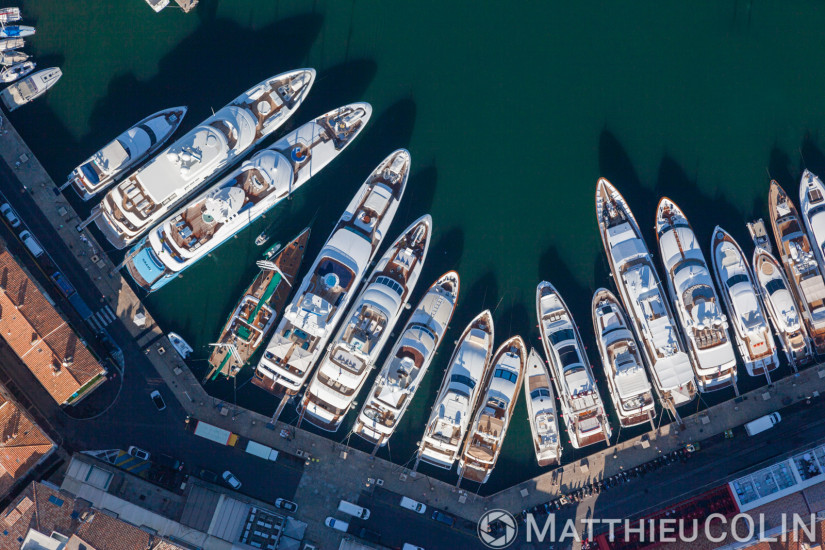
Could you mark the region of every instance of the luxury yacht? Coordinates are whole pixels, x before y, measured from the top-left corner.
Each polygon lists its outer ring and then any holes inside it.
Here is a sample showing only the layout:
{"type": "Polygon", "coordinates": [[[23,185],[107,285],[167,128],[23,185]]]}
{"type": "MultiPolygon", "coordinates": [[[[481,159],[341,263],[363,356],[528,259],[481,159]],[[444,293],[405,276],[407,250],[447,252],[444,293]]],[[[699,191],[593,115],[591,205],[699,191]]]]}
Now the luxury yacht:
{"type": "Polygon", "coordinates": [[[314,364],[319,359],[352,297],[356,292],[391,223],[403,194],[409,174],[410,154],[402,149],[394,152],[381,162],[360,188],[342,215],[287,308],[257,367],[260,385],[276,395],[291,396],[298,393],[308,378],[314,364]]]}
{"type": "Polygon", "coordinates": [[[588,358],[577,327],[569,310],[561,297],[551,283],[543,281],[537,286],[536,299],[537,314],[543,347],[549,362],[560,403],[561,411],[573,446],[577,449],[604,441],[609,445],[612,433],[602,399],[599,393],[588,358]]]}
{"type": "Polygon", "coordinates": [[[299,405],[306,420],[325,431],[337,431],[375,365],[416,285],[427,254],[432,230],[431,215],[424,215],[409,226],[376,264],[348,313],[349,317],[338,330],[307,388],[299,405]]]}
{"type": "Polygon", "coordinates": [[[28,61],[20,63],[16,63],[3,69],[0,72],[0,82],[7,83],[13,82],[32,72],[36,68],[36,63],[28,61]]]}
{"type": "MultiPolygon", "coordinates": [[[[797,209],[782,187],[775,181],[771,181],[769,197],[769,206],[775,241],[788,278],[799,306],[802,319],[806,326],[806,330],[812,341],[817,354],[825,354],[825,282],[819,262],[804,229],[797,209]]],[[[803,191],[807,189],[807,185],[802,185],[803,191]]]]}
{"type": "Polygon", "coordinates": [[[782,271],[777,260],[769,253],[762,249],[758,248],[754,250],[753,263],[753,268],[766,309],[788,360],[794,368],[809,363],[813,360],[812,351],[809,338],[787,279],[782,271]]]}
{"type": "MultiPolygon", "coordinates": [[[[55,85],[62,75],[62,71],[58,68],[52,67],[34,73],[0,91],[0,98],[8,110],[12,111],[44,94],[48,89],[55,85]]],[[[22,62],[29,57],[22,53],[23,57],[22,62]]],[[[8,54],[17,52],[4,52],[8,54]]]]}
{"type": "Polygon", "coordinates": [[[656,415],[652,392],[652,387],[646,373],[638,345],[627,321],[625,313],[618,300],[610,291],[602,288],[595,292],[592,302],[592,314],[598,350],[605,372],[612,400],[622,427],[634,426],[652,420],[656,415]]]}
{"type": "Polygon", "coordinates": [[[762,301],[759,296],[758,287],[743,251],[735,240],[718,225],[712,235],[711,253],[713,269],[734,330],[735,337],[748,374],[752,376],[767,376],[770,381],[769,372],[779,367],[777,350],[762,301]]]}
{"type": "Polygon", "coordinates": [[[115,182],[118,177],[152,155],[156,151],[173,135],[180,125],[187,111],[187,107],[183,106],[162,110],[146,117],[124,132],[72,171],[67,182],[62,188],[71,185],[77,193],[85,202],[115,182]]]}
{"type": "Polygon", "coordinates": [[[208,180],[218,175],[280,127],[294,114],[307,95],[315,79],[315,70],[301,69],[274,76],[265,80],[246,91],[201,123],[109,191],[95,208],[86,224],[92,220],[115,248],[122,249],[133,242],[208,180]]]}
{"type": "Polygon", "coordinates": [[[660,200],[657,210],[656,227],[660,253],[667,276],[668,288],[683,331],[701,392],[706,392],[718,390],[735,385],[737,381],[735,352],[729,338],[727,318],[723,313],[716,289],[705,259],[695,235],[687,219],[675,203],[665,197],[660,200]]]}
{"type": "Polygon", "coordinates": [[[482,384],[487,374],[493,349],[494,331],[492,315],[489,310],[485,310],[472,320],[462,334],[448,364],[421,441],[418,444],[418,459],[441,468],[450,469],[459,455],[482,384]]]}
{"type": "Polygon", "coordinates": [[[524,379],[524,385],[528,414],[528,418],[531,430],[534,450],[539,467],[543,467],[560,463],[562,448],[559,433],[558,419],[554,394],[549,373],[545,364],[538,352],[531,347],[527,358],[526,375],[524,379]]]}
{"type": "Polygon", "coordinates": [[[222,330],[218,340],[213,346],[208,362],[212,368],[205,381],[219,374],[229,377],[235,376],[257,350],[269,334],[279,314],[285,305],[303,259],[310,233],[310,228],[306,228],[293,240],[275,254],[264,254],[267,259],[257,262],[261,270],[246,290],[240,301],[232,311],[222,330]]]}
{"type": "Polygon", "coordinates": [[[637,223],[624,198],[607,179],[601,178],[598,183],[596,194],[596,208],[601,237],[614,280],[625,308],[628,313],[643,355],[652,376],[652,381],[664,407],[672,409],[690,402],[697,396],[696,380],[670,308],[648,249],[637,223]]]}
{"type": "Polygon", "coordinates": [[[357,103],[334,110],[304,125],[277,141],[274,145],[257,153],[238,168],[187,203],[153,229],[131,249],[125,261],[128,271],[137,284],[149,291],[156,291],[179,276],[187,269],[212,253],[222,244],[255,221],[277,204],[296,191],[341,153],[363,129],[371,114],[371,107],[365,103],[357,103]]]}
{"type": "Polygon", "coordinates": [[[482,387],[483,391],[473,416],[473,420],[458,463],[458,477],[485,484],[496,464],[523,383],[527,353],[525,345],[520,336],[514,336],[503,343],[495,353],[482,387]]]}
{"type": "Polygon", "coordinates": [[[821,270],[825,268],[825,255],[823,251],[825,244],[825,187],[819,177],[806,169],[803,173],[801,180],[799,192],[802,217],[821,270]]]}
{"type": "Polygon", "coordinates": [[[747,228],[750,234],[755,247],[761,248],[770,253],[772,253],[772,246],[769,238],[766,229],[763,219],[759,217],[759,219],[746,223],[747,228]]]}
{"type": "Polygon", "coordinates": [[[429,289],[413,312],[390,353],[363,404],[352,432],[377,446],[385,445],[398,425],[418,389],[441,342],[455,309],[459,292],[459,275],[454,271],[450,271],[439,278],[429,289]]]}

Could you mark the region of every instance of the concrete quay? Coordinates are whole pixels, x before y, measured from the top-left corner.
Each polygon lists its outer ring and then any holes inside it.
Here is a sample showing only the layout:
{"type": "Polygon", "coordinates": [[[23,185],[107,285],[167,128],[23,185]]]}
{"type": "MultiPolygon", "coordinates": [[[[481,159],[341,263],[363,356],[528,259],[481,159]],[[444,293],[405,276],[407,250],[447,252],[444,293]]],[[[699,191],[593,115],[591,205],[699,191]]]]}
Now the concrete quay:
{"type": "Polygon", "coordinates": [[[684,418],[683,427],[671,424],[595,453],[584,459],[565,465],[488,497],[482,497],[384,460],[314,434],[279,423],[272,429],[268,428],[269,418],[209,396],[163,336],[163,331],[144,309],[139,299],[103,251],[104,247],[88,232],[79,233],[76,229],[81,220],[63,196],[55,193],[55,184],[4,115],[0,115],[0,155],[25,186],[20,192],[28,192],[101,292],[105,300],[140,346],[146,349],[148,358],[189,415],[293,455],[308,455],[312,458],[305,469],[295,497],[300,506],[298,518],[308,523],[307,539],[319,543],[322,548],[336,547],[340,535],[322,524],[326,516],[333,515],[340,497],[356,500],[359,494],[381,480],[383,489],[407,496],[474,522],[487,509],[501,508],[514,512],[546,502],[588,483],[636,466],[692,442],[697,442],[811,396],[816,392],[825,393],[825,366],[815,366],[739,397],[684,418]],[[133,323],[133,316],[140,311],[146,315],[146,324],[140,328],[133,323]],[[291,440],[280,437],[282,427],[296,432],[291,440]]]}

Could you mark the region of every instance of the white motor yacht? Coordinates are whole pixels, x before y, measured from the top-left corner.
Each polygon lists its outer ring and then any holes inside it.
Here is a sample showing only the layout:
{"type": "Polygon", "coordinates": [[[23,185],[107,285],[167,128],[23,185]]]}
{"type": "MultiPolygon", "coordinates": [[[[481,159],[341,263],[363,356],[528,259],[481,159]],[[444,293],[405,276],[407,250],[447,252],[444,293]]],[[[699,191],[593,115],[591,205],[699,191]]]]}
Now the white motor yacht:
{"type": "MultiPolygon", "coordinates": [[[[62,71],[59,68],[53,67],[36,72],[9,86],[0,92],[0,98],[9,111],[13,111],[21,106],[26,104],[41,96],[49,89],[56,84],[62,75],[62,71]]],[[[28,56],[21,54],[25,57],[20,61],[24,61],[28,56]]],[[[7,54],[17,53],[15,52],[3,52],[7,54]]]]}
{"type": "Polygon", "coordinates": [[[526,372],[524,380],[524,388],[528,413],[528,420],[530,425],[535,455],[539,466],[544,467],[560,463],[562,448],[559,429],[555,397],[550,376],[544,361],[536,350],[531,348],[527,357],[526,372]]]}

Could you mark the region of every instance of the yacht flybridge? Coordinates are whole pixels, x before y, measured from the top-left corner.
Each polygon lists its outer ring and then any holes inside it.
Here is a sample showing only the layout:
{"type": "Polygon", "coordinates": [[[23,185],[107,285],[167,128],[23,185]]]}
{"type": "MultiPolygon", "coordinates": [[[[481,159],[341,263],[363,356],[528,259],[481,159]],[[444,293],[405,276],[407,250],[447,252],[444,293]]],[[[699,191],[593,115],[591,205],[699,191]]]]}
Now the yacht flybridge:
{"type": "Polygon", "coordinates": [[[294,114],[307,95],[315,79],[315,71],[311,69],[300,69],[271,77],[249,89],[175,142],[108,192],[100,204],[96,205],[90,217],[115,248],[122,249],[133,242],[209,179],[218,175],[280,127],[294,114]]]}
{"type": "Polygon", "coordinates": [[[686,217],[676,204],[666,197],[660,200],[657,210],[656,223],[657,238],[662,260],[667,276],[669,291],[683,331],[701,392],[709,392],[737,385],[736,358],[727,329],[727,318],[723,313],[713,281],[697,239],[686,217]]]}
{"type": "Polygon", "coordinates": [[[260,385],[273,393],[287,397],[297,394],[304,385],[353,296],[356,292],[392,221],[404,192],[410,169],[410,154],[401,148],[384,159],[362,185],[342,215],[287,308],[257,367],[260,385]]]}
{"type": "Polygon", "coordinates": [[[418,445],[416,466],[420,459],[439,468],[450,469],[459,455],[482,384],[487,374],[493,350],[494,332],[492,313],[486,309],[470,322],[461,335],[447,367],[422,438],[418,445]]]}
{"type": "Polygon", "coordinates": [[[560,463],[562,450],[558,422],[558,417],[555,398],[549,373],[543,359],[535,349],[531,348],[528,354],[524,382],[524,388],[531,431],[534,451],[539,466],[543,467],[560,463]]]}
{"type": "Polygon", "coordinates": [[[788,361],[794,369],[813,360],[811,345],[808,335],[790,286],[777,260],[768,252],[760,248],[756,248],[753,257],[753,268],[766,309],[782,345],[788,361]]]}
{"type": "Polygon", "coordinates": [[[425,214],[408,227],[377,263],[348,313],[349,317],[338,330],[307,388],[299,405],[304,418],[315,426],[328,431],[337,431],[375,365],[416,285],[428,251],[432,228],[432,218],[425,214]]]}
{"type": "MultiPolygon", "coordinates": [[[[771,181],[769,196],[769,207],[776,244],[793,292],[800,308],[801,316],[817,354],[825,354],[825,282],[821,266],[806,234],[796,207],[777,181],[771,181]]],[[[814,206],[809,198],[805,203],[807,216],[815,215],[814,206]]],[[[804,186],[802,191],[806,191],[808,187],[804,186]]]]}
{"type": "Polygon", "coordinates": [[[129,273],[138,285],[149,291],[158,290],[259,218],[273,207],[296,191],[340,154],[361,132],[371,115],[371,106],[365,103],[356,103],[336,109],[300,127],[282,138],[270,147],[261,151],[164,220],[130,250],[125,261],[129,273]]]}
{"type": "Polygon", "coordinates": [[[608,180],[603,178],[598,181],[596,196],[596,209],[600,232],[613,279],[619,291],[619,295],[628,313],[643,355],[652,376],[652,380],[663,406],[672,410],[693,400],[697,392],[696,380],[670,308],[648,249],[643,239],[638,225],[624,198],[608,180]]]}
{"type": "Polygon", "coordinates": [[[146,117],[122,133],[72,171],[68,178],[67,184],[60,188],[71,185],[75,191],[85,202],[105,189],[116,181],[118,177],[144,160],[148,158],[168,140],[180,126],[187,111],[187,107],[183,106],[162,110],[146,117]]]}
{"type": "Polygon", "coordinates": [[[485,484],[496,464],[522,385],[527,357],[527,351],[521,336],[514,336],[503,343],[494,355],[482,386],[482,392],[473,419],[458,465],[458,477],[485,484]]]}
{"type": "Polygon", "coordinates": [[[459,292],[459,275],[454,271],[450,271],[439,278],[429,289],[413,312],[374,383],[360,411],[352,432],[377,446],[385,445],[397,427],[419,387],[440,344],[454,312],[459,292]]]}
{"type": "Polygon", "coordinates": [[[752,376],[767,376],[770,381],[769,372],[779,367],[777,350],[768,321],[765,309],[759,296],[758,284],[755,280],[743,251],[735,240],[718,225],[714,231],[711,244],[711,255],[714,273],[733,326],[735,337],[748,374],[752,376]]]}
{"type": "Polygon", "coordinates": [[[566,304],[551,283],[543,281],[537,286],[536,297],[537,315],[542,343],[548,360],[559,399],[561,411],[573,446],[578,449],[590,445],[602,442],[609,444],[612,433],[602,399],[598,390],[588,358],[576,324],[566,304]]]}
{"type": "Polygon", "coordinates": [[[605,372],[612,400],[622,427],[629,427],[653,420],[656,414],[651,385],[645,370],[640,351],[626,318],[626,315],[617,298],[608,290],[601,288],[595,292],[592,302],[592,314],[598,350],[605,372]]]}

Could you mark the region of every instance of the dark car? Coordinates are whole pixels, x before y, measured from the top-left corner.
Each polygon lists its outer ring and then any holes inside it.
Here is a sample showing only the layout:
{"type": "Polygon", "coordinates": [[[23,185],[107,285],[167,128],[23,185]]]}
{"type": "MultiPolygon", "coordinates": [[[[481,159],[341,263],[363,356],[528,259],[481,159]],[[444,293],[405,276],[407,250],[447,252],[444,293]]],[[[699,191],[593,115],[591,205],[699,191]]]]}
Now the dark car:
{"type": "Polygon", "coordinates": [[[165,454],[156,454],[154,461],[161,466],[165,467],[172,470],[181,471],[183,470],[184,463],[181,461],[169,455],[165,454]]]}
{"type": "Polygon", "coordinates": [[[381,534],[375,531],[369,529],[365,527],[360,529],[358,536],[362,539],[367,541],[376,543],[380,542],[381,534]]]}
{"type": "Polygon", "coordinates": [[[275,502],[275,506],[280,509],[293,513],[297,511],[298,506],[295,502],[282,498],[278,498],[275,502]]]}
{"type": "Polygon", "coordinates": [[[455,524],[456,520],[453,516],[444,513],[436,509],[431,516],[432,519],[442,523],[451,527],[455,524]]]}
{"type": "Polygon", "coordinates": [[[204,468],[200,468],[195,475],[199,478],[212,483],[217,483],[219,478],[218,474],[210,470],[204,468]]]}
{"type": "Polygon", "coordinates": [[[151,392],[150,396],[157,409],[161,411],[165,410],[166,406],[165,402],[162,397],[159,391],[155,390],[151,392]]]}

